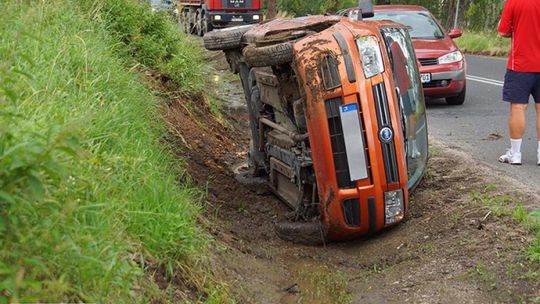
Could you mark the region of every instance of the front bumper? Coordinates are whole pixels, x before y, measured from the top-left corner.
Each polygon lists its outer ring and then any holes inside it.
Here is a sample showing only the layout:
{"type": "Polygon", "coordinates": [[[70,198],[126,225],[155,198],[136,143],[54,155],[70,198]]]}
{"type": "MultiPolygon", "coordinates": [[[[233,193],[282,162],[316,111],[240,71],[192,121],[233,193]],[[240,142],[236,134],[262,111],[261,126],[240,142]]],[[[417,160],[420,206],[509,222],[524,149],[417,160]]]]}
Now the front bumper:
{"type": "Polygon", "coordinates": [[[424,95],[427,97],[436,98],[452,97],[460,94],[464,89],[466,85],[466,72],[465,61],[452,64],[439,65],[424,67],[420,66],[420,73],[431,73],[431,82],[423,84],[424,95]]]}
{"type": "Polygon", "coordinates": [[[258,23],[262,21],[263,17],[262,13],[257,11],[255,12],[246,12],[240,13],[236,12],[234,13],[223,11],[213,11],[208,13],[208,17],[213,27],[218,28],[224,27],[232,25],[250,24],[254,24],[258,23]]]}

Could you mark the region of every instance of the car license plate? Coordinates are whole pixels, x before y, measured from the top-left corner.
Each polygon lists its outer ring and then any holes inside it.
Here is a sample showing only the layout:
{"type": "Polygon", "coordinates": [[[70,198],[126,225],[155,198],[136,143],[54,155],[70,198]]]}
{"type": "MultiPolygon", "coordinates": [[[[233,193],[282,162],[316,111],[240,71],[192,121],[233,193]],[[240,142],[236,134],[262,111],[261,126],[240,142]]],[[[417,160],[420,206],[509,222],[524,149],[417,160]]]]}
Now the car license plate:
{"type": "Polygon", "coordinates": [[[421,82],[423,83],[427,83],[431,82],[431,74],[429,73],[422,73],[421,76],[421,82]]]}
{"type": "Polygon", "coordinates": [[[243,20],[243,18],[241,17],[233,17],[232,20],[234,22],[242,22],[243,20]]]}

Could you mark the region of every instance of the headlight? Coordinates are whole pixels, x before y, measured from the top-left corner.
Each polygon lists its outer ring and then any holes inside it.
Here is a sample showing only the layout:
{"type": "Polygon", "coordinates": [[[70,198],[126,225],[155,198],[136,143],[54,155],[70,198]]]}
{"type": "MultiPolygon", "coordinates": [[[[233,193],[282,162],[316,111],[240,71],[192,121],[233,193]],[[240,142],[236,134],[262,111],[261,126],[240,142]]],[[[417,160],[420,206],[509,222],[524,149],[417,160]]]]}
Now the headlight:
{"type": "Polygon", "coordinates": [[[253,20],[260,20],[260,15],[254,15],[253,18],[253,20]]]}
{"type": "Polygon", "coordinates": [[[214,18],[214,20],[218,20],[217,21],[221,20],[221,16],[219,15],[215,15],[214,18]]]}
{"type": "Polygon", "coordinates": [[[404,199],[402,190],[395,191],[385,192],[384,196],[385,202],[385,224],[388,225],[393,224],[402,220],[404,216],[404,199]]]}
{"type": "Polygon", "coordinates": [[[358,47],[360,54],[362,62],[365,75],[366,78],[370,78],[383,72],[384,72],[384,66],[380,49],[377,39],[373,36],[363,36],[356,39],[356,43],[358,47]]]}
{"type": "Polygon", "coordinates": [[[445,55],[439,58],[438,59],[438,63],[441,64],[447,64],[452,63],[459,62],[463,60],[463,55],[459,50],[445,55]]]}

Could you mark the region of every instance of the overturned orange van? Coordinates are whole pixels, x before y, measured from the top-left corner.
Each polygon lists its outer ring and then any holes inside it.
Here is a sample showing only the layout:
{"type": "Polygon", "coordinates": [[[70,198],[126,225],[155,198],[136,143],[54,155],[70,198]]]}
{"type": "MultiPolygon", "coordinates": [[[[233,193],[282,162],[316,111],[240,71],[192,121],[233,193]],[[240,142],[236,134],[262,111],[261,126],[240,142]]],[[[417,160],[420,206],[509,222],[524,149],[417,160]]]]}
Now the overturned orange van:
{"type": "MultiPolygon", "coordinates": [[[[426,169],[428,140],[424,98],[415,55],[407,29],[400,24],[383,21],[364,21],[361,16],[354,18],[331,16],[310,16],[292,19],[276,19],[257,26],[240,27],[209,33],[204,38],[206,48],[213,50],[223,50],[233,71],[241,76],[250,117],[251,139],[248,163],[251,175],[265,177],[271,190],[294,210],[288,220],[277,225],[277,232],[282,238],[303,242],[322,242],[330,240],[346,240],[377,232],[400,223],[407,214],[409,194],[420,181],[426,169]]],[[[361,5],[363,16],[372,14],[371,5],[361,5]]]]}

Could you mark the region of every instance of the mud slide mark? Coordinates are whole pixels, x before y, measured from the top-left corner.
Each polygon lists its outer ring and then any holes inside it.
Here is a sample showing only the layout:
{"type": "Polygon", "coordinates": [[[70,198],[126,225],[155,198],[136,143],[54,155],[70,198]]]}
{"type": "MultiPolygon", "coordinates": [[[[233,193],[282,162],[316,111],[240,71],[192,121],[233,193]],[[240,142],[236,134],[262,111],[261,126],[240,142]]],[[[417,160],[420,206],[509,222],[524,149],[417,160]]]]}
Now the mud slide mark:
{"type": "Polygon", "coordinates": [[[508,193],[511,199],[503,200],[499,207],[510,211],[512,202],[538,199],[534,196],[498,186],[503,183],[473,161],[455,153],[436,141],[432,146],[427,176],[412,197],[409,217],[406,222],[381,234],[353,242],[312,246],[299,245],[279,240],[274,231],[274,224],[287,215],[288,209],[263,186],[257,184],[246,186],[236,181],[232,172],[234,165],[245,160],[248,143],[248,122],[243,106],[229,106],[243,104],[241,83],[226,70],[227,64],[219,53],[207,53],[208,61],[213,68],[210,78],[216,81],[209,94],[223,103],[223,119],[214,118],[205,100],[186,101],[180,98],[169,100],[166,115],[170,130],[170,140],[179,147],[178,154],[188,159],[189,173],[196,183],[207,190],[206,216],[216,243],[212,253],[216,272],[227,284],[239,303],[480,303],[532,301],[540,297],[539,281],[540,271],[538,265],[527,260],[524,250],[532,239],[528,233],[504,213],[482,203],[508,193]]]}

